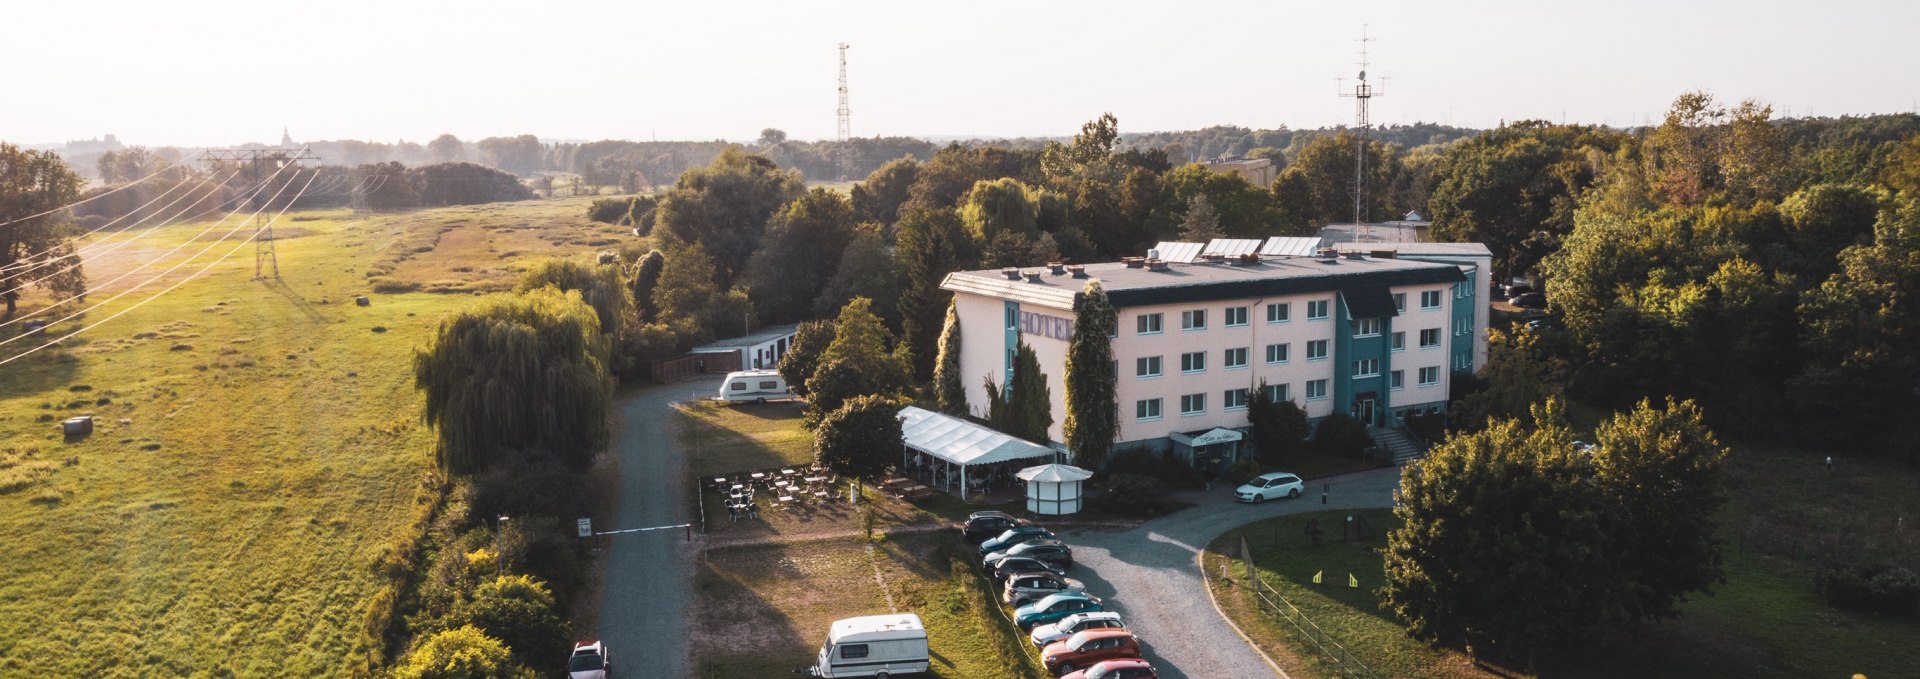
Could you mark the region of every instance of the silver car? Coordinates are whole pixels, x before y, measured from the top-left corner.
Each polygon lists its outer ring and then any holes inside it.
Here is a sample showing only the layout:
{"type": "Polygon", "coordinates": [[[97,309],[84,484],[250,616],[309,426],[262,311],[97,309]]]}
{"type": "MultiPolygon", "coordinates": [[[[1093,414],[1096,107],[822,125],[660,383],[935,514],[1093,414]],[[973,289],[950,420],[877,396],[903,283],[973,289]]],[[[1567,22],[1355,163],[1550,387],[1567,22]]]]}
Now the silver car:
{"type": "Polygon", "coordinates": [[[1030,641],[1038,648],[1044,648],[1048,645],[1068,638],[1080,631],[1105,628],[1126,629],[1119,613],[1108,611],[1078,613],[1069,615],[1054,623],[1037,626],[1031,630],[1030,641]]]}
{"type": "Polygon", "coordinates": [[[1063,591],[1085,591],[1084,583],[1074,579],[1046,573],[1028,573],[1010,577],[1003,589],[1003,601],[1014,606],[1020,606],[1063,591]]]}

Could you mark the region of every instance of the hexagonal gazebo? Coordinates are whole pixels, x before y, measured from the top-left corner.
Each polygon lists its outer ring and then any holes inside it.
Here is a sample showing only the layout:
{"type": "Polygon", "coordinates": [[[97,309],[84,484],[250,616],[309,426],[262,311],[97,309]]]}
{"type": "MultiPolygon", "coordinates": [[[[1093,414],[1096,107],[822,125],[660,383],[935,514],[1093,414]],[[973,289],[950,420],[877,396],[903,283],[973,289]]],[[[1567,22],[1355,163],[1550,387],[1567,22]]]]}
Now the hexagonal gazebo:
{"type": "Polygon", "coordinates": [[[1037,514],[1048,515],[1062,515],[1078,513],[1082,504],[1082,482],[1094,475],[1090,471],[1063,464],[1047,464],[1023,469],[1015,474],[1026,483],[1028,510],[1037,514]]]}

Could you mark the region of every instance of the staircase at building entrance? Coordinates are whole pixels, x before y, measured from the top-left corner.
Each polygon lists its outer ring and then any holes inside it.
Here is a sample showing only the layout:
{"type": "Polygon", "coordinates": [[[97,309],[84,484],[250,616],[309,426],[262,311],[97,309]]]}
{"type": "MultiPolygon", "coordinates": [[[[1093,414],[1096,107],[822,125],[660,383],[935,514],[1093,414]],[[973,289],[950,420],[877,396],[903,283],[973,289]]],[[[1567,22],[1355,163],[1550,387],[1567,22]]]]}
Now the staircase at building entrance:
{"type": "Polygon", "coordinates": [[[1371,427],[1367,432],[1375,445],[1386,451],[1387,455],[1396,466],[1403,465],[1412,460],[1424,457],[1426,448],[1399,427],[1371,427]]]}

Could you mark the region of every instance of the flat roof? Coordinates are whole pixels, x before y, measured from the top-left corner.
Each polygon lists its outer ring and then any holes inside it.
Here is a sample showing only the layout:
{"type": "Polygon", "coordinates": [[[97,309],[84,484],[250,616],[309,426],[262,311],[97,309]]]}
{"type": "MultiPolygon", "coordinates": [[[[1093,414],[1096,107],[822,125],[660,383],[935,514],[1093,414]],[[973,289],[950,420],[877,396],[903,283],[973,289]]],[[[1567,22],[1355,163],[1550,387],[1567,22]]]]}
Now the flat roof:
{"type": "Polygon", "coordinates": [[[1088,279],[1073,278],[1070,274],[1050,274],[1045,268],[1029,269],[1043,272],[1037,281],[1007,279],[999,269],[953,272],[942,283],[943,289],[1017,301],[1071,311],[1074,298],[1091,278],[1099,280],[1113,305],[1121,307],[1344,290],[1359,288],[1457,282],[1465,278],[1456,265],[1407,259],[1341,258],[1328,261],[1311,258],[1269,258],[1248,266],[1225,263],[1169,264],[1165,271],[1127,267],[1122,261],[1084,265],[1088,279]]]}
{"type": "Polygon", "coordinates": [[[788,325],[772,326],[764,328],[757,332],[739,337],[720,340],[694,348],[689,353],[714,353],[754,346],[794,335],[797,329],[797,323],[788,325]]]}
{"type": "Polygon", "coordinates": [[[1452,256],[1491,257],[1492,253],[1486,245],[1481,243],[1427,242],[1385,242],[1383,243],[1339,243],[1332,246],[1341,252],[1369,252],[1377,250],[1392,250],[1404,255],[1415,256],[1452,256]]]}

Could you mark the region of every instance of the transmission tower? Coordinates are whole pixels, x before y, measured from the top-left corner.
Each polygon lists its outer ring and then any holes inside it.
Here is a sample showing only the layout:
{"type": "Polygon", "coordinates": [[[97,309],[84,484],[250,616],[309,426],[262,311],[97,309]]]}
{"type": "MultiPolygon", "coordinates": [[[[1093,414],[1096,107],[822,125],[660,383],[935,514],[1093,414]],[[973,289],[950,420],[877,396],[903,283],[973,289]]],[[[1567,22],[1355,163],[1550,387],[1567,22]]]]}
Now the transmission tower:
{"type": "MultiPolygon", "coordinates": [[[[211,149],[203,152],[198,160],[214,168],[236,167],[245,170],[253,185],[259,186],[267,175],[266,168],[280,169],[291,163],[320,159],[308,147],[295,149],[278,148],[258,149],[211,149]]],[[[255,191],[248,202],[254,212],[256,255],[256,281],[269,277],[279,279],[272,220],[265,218],[265,208],[270,199],[264,197],[265,191],[255,191]]]]}
{"type": "Polygon", "coordinates": [[[369,190],[368,183],[369,178],[364,171],[357,167],[349,171],[349,179],[351,183],[350,196],[350,208],[354,217],[363,218],[371,212],[368,197],[369,190]]]}
{"type": "Polygon", "coordinates": [[[848,147],[851,134],[846,61],[846,52],[849,46],[846,42],[838,43],[839,57],[839,74],[837,120],[837,136],[841,174],[841,179],[845,180],[850,171],[850,158],[848,147]]]}
{"type": "Polygon", "coordinates": [[[1357,40],[1360,44],[1360,54],[1358,82],[1351,93],[1342,91],[1338,96],[1356,99],[1355,177],[1350,190],[1354,203],[1355,242],[1365,242],[1367,234],[1366,224],[1368,217],[1365,167],[1368,133],[1370,126],[1370,99],[1376,96],[1385,96],[1383,89],[1376,89],[1368,81],[1367,70],[1369,66],[1368,44],[1376,39],[1367,36],[1367,25],[1363,23],[1363,37],[1357,40]]]}

